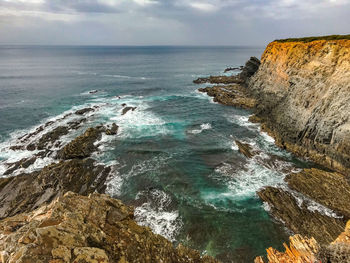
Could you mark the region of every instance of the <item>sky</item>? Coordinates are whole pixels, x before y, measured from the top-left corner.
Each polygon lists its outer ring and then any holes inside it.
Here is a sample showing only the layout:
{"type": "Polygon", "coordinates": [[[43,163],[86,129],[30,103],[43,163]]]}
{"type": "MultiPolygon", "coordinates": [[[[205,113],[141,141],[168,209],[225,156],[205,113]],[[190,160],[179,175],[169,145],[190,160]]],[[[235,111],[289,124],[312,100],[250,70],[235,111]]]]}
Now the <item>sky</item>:
{"type": "Polygon", "coordinates": [[[81,45],[239,45],[260,46],[280,38],[336,34],[349,34],[350,16],[350,0],[0,0],[0,44],[81,45]]]}

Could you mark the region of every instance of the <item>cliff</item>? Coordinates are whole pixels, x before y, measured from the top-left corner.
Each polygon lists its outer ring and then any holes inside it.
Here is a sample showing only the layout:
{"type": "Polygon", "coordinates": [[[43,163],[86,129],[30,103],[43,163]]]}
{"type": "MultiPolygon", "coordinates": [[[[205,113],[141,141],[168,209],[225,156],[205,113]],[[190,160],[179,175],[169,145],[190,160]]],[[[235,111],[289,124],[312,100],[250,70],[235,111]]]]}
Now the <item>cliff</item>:
{"type": "Polygon", "coordinates": [[[184,262],[213,263],[218,262],[209,256],[203,257],[196,251],[180,245],[175,249],[171,242],[159,235],[154,234],[149,228],[137,225],[133,218],[133,208],[124,205],[121,201],[96,193],[84,196],[69,192],[47,205],[43,205],[34,211],[20,214],[0,221],[0,263],[14,262],[21,263],[27,262],[46,263],[62,263],[71,262],[99,263],[156,262],[184,262]]]}
{"type": "Polygon", "coordinates": [[[258,99],[256,112],[258,117],[263,124],[263,128],[269,132],[275,138],[278,145],[299,155],[310,159],[318,163],[343,173],[349,173],[350,167],[350,40],[320,40],[309,42],[300,41],[292,42],[286,42],[276,41],[269,44],[263,54],[261,60],[261,65],[255,75],[250,78],[248,85],[248,89],[252,96],[258,99]]]}

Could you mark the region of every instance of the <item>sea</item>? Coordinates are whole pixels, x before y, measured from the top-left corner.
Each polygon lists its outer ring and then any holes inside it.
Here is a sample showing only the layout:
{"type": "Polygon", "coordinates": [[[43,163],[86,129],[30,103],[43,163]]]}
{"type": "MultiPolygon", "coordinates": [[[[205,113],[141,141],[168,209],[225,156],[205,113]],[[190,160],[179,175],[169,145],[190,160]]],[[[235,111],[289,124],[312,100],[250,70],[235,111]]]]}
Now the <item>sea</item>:
{"type": "MultiPolygon", "coordinates": [[[[176,245],[181,243],[225,262],[253,262],[254,257],[266,254],[265,249],[269,247],[282,248],[282,243],[287,241],[289,233],[282,223],[273,219],[269,213],[269,207],[258,198],[257,191],[266,186],[283,186],[285,175],[308,165],[289,153],[275,146],[273,138],[261,131],[259,124],[249,123],[250,111],[215,103],[212,98],[196,90],[209,84],[195,85],[192,80],[210,75],[239,74],[238,70],[222,73],[226,67],[240,67],[252,56],[260,57],[264,47],[239,47],[117,46],[0,46],[0,177],[6,169],[6,164],[33,155],[29,150],[15,151],[10,149],[22,135],[35,130],[39,126],[51,120],[54,124],[46,127],[41,135],[77,117],[73,114],[66,118],[61,117],[80,109],[94,106],[95,112],[87,114],[87,122],[81,127],[63,136],[61,140],[67,143],[90,127],[115,123],[119,126],[118,136],[103,136],[98,143],[98,151],[93,156],[98,162],[110,166],[112,171],[107,181],[107,194],[135,207],[135,219],[139,224],[150,227],[154,232],[163,236],[176,245]],[[236,140],[250,145],[258,154],[250,159],[239,152],[236,140]],[[124,105],[137,108],[122,115],[124,105]]],[[[29,173],[57,161],[53,158],[43,157],[27,168],[20,171],[29,173]]]]}

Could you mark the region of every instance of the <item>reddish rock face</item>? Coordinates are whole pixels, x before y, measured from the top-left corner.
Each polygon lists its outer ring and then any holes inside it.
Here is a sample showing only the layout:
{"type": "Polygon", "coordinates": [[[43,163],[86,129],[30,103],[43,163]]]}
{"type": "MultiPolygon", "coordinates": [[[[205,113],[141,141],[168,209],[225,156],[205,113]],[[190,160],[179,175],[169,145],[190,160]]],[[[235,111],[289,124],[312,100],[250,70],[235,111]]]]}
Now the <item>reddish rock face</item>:
{"type": "Polygon", "coordinates": [[[275,42],[270,43],[263,54],[259,70],[250,78],[248,88],[251,93],[258,99],[257,113],[267,129],[277,140],[279,145],[301,156],[308,157],[314,161],[330,168],[346,174],[350,171],[350,120],[349,116],[350,94],[350,40],[321,40],[306,43],[302,42],[289,42],[285,43],[275,42]]]}

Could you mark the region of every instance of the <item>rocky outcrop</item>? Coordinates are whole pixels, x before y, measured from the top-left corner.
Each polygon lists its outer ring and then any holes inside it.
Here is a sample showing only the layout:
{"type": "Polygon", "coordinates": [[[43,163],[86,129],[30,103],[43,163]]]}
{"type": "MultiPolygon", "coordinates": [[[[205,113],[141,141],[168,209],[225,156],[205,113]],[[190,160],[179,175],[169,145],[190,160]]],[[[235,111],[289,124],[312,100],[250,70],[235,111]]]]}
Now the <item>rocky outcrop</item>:
{"type": "Polygon", "coordinates": [[[248,158],[252,158],[253,156],[257,154],[257,152],[255,152],[249,144],[240,142],[241,141],[236,140],[235,142],[238,147],[240,153],[241,153],[248,158]]]}
{"type": "Polygon", "coordinates": [[[202,92],[206,92],[208,96],[214,97],[214,101],[222,104],[227,105],[244,108],[248,109],[253,108],[256,106],[256,100],[248,96],[246,92],[246,88],[240,85],[236,84],[232,85],[231,83],[231,85],[223,86],[218,86],[202,88],[199,88],[198,91],[202,92]]]}
{"type": "Polygon", "coordinates": [[[137,225],[133,219],[133,209],[124,205],[118,200],[111,198],[106,195],[92,194],[87,197],[69,192],[63,196],[29,213],[23,213],[0,221],[0,251],[2,263],[16,262],[57,263],[74,262],[109,263],[144,262],[207,262],[213,263],[217,261],[208,256],[201,256],[199,252],[179,245],[176,249],[168,240],[158,235],[153,234],[149,228],[137,225]]]}
{"type": "Polygon", "coordinates": [[[267,187],[258,192],[259,197],[270,206],[270,213],[276,218],[280,220],[291,230],[296,233],[306,236],[313,237],[321,244],[327,244],[331,242],[343,231],[346,221],[342,218],[337,218],[309,209],[309,204],[305,201],[297,200],[291,193],[279,188],[271,187],[267,187]]]}
{"type": "Polygon", "coordinates": [[[133,111],[138,107],[131,107],[127,106],[129,107],[124,107],[122,110],[122,115],[124,115],[129,111],[131,111],[129,110],[133,111]]]}
{"type": "Polygon", "coordinates": [[[249,91],[258,101],[257,114],[263,123],[263,128],[275,137],[278,145],[295,153],[300,156],[307,157],[318,163],[345,174],[350,171],[350,117],[349,113],[350,97],[350,40],[320,40],[311,42],[273,42],[268,45],[262,57],[258,72],[249,80],[249,91]]]}
{"type": "Polygon", "coordinates": [[[335,211],[346,219],[350,219],[350,182],[348,176],[339,173],[326,171],[314,168],[312,169],[304,169],[301,173],[291,174],[286,177],[289,187],[311,198],[321,204],[335,211]]]}
{"type": "Polygon", "coordinates": [[[58,154],[59,158],[67,160],[67,159],[80,158],[85,158],[90,156],[92,152],[96,151],[97,147],[93,144],[101,138],[102,132],[105,132],[105,127],[101,126],[97,126],[99,127],[92,127],[87,129],[84,134],[81,135],[76,138],[65,146],[64,147],[58,154]]]}
{"type": "Polygon", "coordinates": [[[90,159],[74,159],[67,161],[61,161],[60,163],[48,165],[40,171],[29,174],[24,174],[7,178],[0,178],[0,218],[12,216],[18,213],[27,212],[37,208],[41,205],[50,202],[55,198],[61,196],[68,191],[72,191],[84,195],[97,191],[103,193],[105,189],[105,181],[111,169],[100,165],[96,165],[94,160],[90,159]]]}
{"type": "Polygon", "coordinates": [[[285,248],[285,252],[280,252],[275,249],[271,247],[267,249],[267,261],[264,260],[263,257],[257,257],[254,262],[257,263],[262,263],[266,262],[271,263],[317,263],[321,262],[340,263],[345,263],[350,262],[350,221],[348,221],[344,232],[339,235],[331,244],[324,246],[320,246],[314,238],[310,238],[304,237],[300,235],[295,235],[290,238],[290,245],[283,244],[285,248]]]}
{"type": "Polygon", "coordinates": [[[238,76],[234,75],[230,76],[214,76],[199,78],[193,81],[196,84],[202,84],[206,83],[217,84],[238,84],[243,83],[242,79],[238,76]]]}

